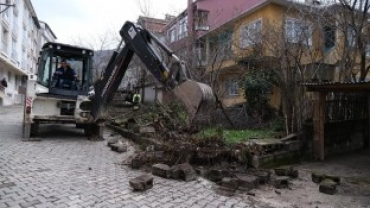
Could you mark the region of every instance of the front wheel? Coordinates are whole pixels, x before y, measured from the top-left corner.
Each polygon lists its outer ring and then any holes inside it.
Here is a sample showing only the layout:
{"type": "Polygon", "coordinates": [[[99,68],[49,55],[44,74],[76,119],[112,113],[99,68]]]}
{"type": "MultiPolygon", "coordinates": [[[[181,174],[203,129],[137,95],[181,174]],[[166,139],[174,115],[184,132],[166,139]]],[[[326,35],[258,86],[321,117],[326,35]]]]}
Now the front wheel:
{"type": "Polygon", "coordinates": [[[84,128],[84,132],[88,139],[97,140],[101,140],[103,139],[104,125],[102,124],[85,124],[83,128],[84,128]]]}

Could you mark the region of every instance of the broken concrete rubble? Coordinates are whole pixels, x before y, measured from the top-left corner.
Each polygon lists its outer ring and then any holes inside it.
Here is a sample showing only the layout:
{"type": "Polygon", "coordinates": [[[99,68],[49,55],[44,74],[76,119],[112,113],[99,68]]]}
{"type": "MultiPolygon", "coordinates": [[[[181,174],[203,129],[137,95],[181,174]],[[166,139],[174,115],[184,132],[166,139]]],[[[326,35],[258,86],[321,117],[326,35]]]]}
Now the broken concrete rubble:
{"type": "Polygon", "coordinates": [[[339,176],[338,176],[327,174],[322,173],[318,172],[313,172],[311,175],[312,181],[316,183],[319,183],[326,179],[328,179],[332,180],[338,184],[341,182],[339,181],[341,181],[339,176]]]}
{"type": "Polygon", "coordinates": [[[152,166],[152,174],[160,177],[166,178],[170,178],[172,174],[171,168],[167,165],[165,164],[156,164],[152,166]]]}
{"type": "Polygon", "coordinates": [[[133,158],[131,160],[131,164],[130,162],[131,168],[135,169],[139,169],[142,165],[143,164],[142,157],[140,154],[135,154],[133,158]]]}
{"type": "Polygon", "coordinates": [[[332,195],[336,193],[336,191],[337,183],[334,181],[330,179],[326,179],[321,182],[319,187],[319,191],[323,193],[332,195]]]}
{"type": "Polygon", "coordinates": [[[107,141],[107,146],[110,147],[112,146],[110,145],[117,143],[118,142],[118,138],[112,138],[107,141]]]}
{"type": "Polygon", "coordinates": [[[221,181],[224,176],[222,170],[216,169],[211,169],[208,174],[208,179],[212,181],[213,182],[217,182],[221,181]]]}
{"type": "Polygon", "coordinates": [[[284,166],[280,167],[274,169],[276,175],[279,176],[288,176],[294,178],[298,178],[299,174],[298,170],[296,170],[291,166],[284,166]]]}
{"type": "Polygon", "coordinates": [[[237,175],[238,185],[238,189],[243,190],[249,190],[258,188],[259,182],[259,178],[257,176],[245,175],[237,175]]]}
{"type": "Polygon", "coordinates": [[[143,191],[149,189],[153,187],[153,177],[147,174],[144,174],[139,176],[135,178],[134,178],[129,181],[130,186],[135,190],[138,190],[143,191]]]}
{"type": "Polygon", "coordinates": [[[275,178],[274,183],[275,188],[280,189],[288,188],[288,185],[289,177],[285,176],[279,176],[275,178]]]}
{"type": "Polygon", "coordinates": [[[236,178],[233,178],[225,177],[221,180],[223,181],[218,182],[219,188],[224,190],[231,191],[235,191],[238,186],[238,182],[236,178]]]}
{"type": "Polygon", "coordinates": [[[118,142],[119,143],[111,144],[111,150],[117,152],[121,153],[123,152],[127,152],[128,147],[126,147],[128,146],[122,143],[118,142]]]}
{"type": "Polygon", "coordinates": [[[254,170],[256,171],[252,171],[251,174],[258,177],[260,185],[261,184],[265,184],[269,182],[270,180],[270,175],[271,175],[270,171],[266,170],[254,170]]]}
{"type": "Polygon", "coordinates": [[[186,181],[186,182],[194,180],[197,178],[196,172],[195,171],[190,164],[186,163],[182,163],[184,164],[175,165],[171,167],[172,174],[172,178],[175,179],[180,179],[186,181]]]}

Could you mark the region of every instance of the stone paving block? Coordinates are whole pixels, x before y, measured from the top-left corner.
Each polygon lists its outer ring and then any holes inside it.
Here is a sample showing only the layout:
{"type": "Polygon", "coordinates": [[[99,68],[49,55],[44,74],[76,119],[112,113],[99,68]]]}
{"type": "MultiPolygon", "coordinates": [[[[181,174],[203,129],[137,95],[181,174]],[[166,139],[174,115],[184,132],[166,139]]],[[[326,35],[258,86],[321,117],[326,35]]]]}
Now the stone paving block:
{"type": "Polygon", "coordinates": [[[129,183],[132,188],[134,188],[134,190],[138,190],[143,191],[149,189],[153,187],[153,177],[147,174],[144,174],[130,180],[129,183]]]}
{"type": "Polygon", "coordinates": [[[337,182],[334,181],[330,179],[326,179],[320,183],[319,190],[320,192],[331,195],[335,194],[337,190],[336,191],[337,182]]]}
{"type": "Polygon", "coordinates": [[[139,169],[142,165],[143,163],[142,159],[143,160],[142,156],[139,154],[135,154],[133,158],[131,160],[131,164],[130,162],[131,168],[135,169],[139,169]]]}
{"type": "Polygon", "coordinates": [[[285,176],[279,176],[275,178],[274,183],[275,187],[279,189],[288,188],[288,185],[289,177],[285,176]]]}
{"type": "Polygon", "coordinates": [[[26,208],[31,207],[37,205],[41,203],[39,200],[34,200],[32,201],[18,204],[23,208],[26,208]]]}
{"type": "Polygon", "coordinates": [[[128,146],[124,144],[120,143],[115,143],[117,144],[112,144],[111,146],[111,150],[119,153],[126,152],[127,152],[128,148],[128,146]]]}
{"type": "MultiPolygon", "coordinates": [[[[0,125],[0,146],[7,146],[0,154],[0,184],[4,187],[0,189],[0,197],[15,194],[7,199],[11,207],[21,207],[20,203],[24,206],[61,208],[68,207],[99,207],[161,207],[162,203],[158,200],[169,201],[175,208],[209,206],[211,201],[203,199],[213,196],[221,197],[214,193],[213,189],[206,187],[195,182],[185,183],[174,180],[156,179],[155,187],[144,193],[146,197],[138,201],[132,200],[139,195],[130,189],[129,179],[144,173],[121,164],[124,157],[109,150],[104,141],[92,142],[86,139],[80,129],[65,125],[40,126],[41,133],[51,130],[56,132],[71,131],[71,135],[67,140],[64,134],[45,134],[42,141],[38,143],[23,142],[19,139],[22,135],[22,108],[9,115],[2,113],[3,108],[0,108],[1,117],[7,120],[6,124],[0,125]],[[68,196],[81,196],[72,200],[68,196]],[[201,200],[205,201],[198,204],[194,203],[201,200]],[[33,200],[39,200],[32,206],[33,200]]],[[[242,197],[234,196],[236,202],[243,201],[242,197]]],[[[0,200],[0,207],[6,205],[6,201],[0,200]]],[[[134,154],[129,147],[127,155],[134,154]]],[[[217,205],[218,201],[212,203],[217,205]]],[[[226,200],[230,198],[225,196],[226,200]]]]}
{"type": "Polygon", "coordinates": [[[315,172],[314,171],[311,175],[311,178],[314,183],[320,183],[325,178],[323,173],[315,172]]]}
{"type": "Polygon", "coordinates": [[[196,173],[192,166],[191,165],[187,163],[182,163],[184,164],[175,165],[171,167],[171,172],[172,178],[177,179],[181,179],[187,182],[195,180],[197,177],[196,173]]]}
{"type": "Polygon", "coordinates": [[[238,189],[242,190],[246,190],[255,189],[258,187],[259,183],[259,177],[250,175],[237,175],[238,185],[238,189]]]}
{"type": "MultiPolygon", "coordinates": [[[[231,191],[235,191],[238,186],[238,180],[235,178],[224,177],[221,182],[218,183],[219,187],[222,189],[231,191]]],[[[214,199],[212,198],[213,199],[209,201],[211,201],[214,199]]]]}
{"type": "Polygon", "coordinates": [[[211,169],[208,173],[208,177],[210,181],[211,180],[213,182],[217,182],[221,181],[224,176],[222,170],[215,169],[211,169]]]}
{"type": "Polygon", "coordinates": [[[170,167],[168,165],[164,164],[156,164],[152,166],[152,174],[160,177],[166,178],[170,178],[172,174],[170,173],[172,172],[170,167]]]}

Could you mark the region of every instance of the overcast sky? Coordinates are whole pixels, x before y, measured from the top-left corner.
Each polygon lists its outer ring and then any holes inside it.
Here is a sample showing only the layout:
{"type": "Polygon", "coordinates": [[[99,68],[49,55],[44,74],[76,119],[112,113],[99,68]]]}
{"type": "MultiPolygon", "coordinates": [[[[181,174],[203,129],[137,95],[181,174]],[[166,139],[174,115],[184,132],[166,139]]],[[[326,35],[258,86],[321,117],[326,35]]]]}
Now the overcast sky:
{"type": "Polygon", "coordinates": [[[149,11],[155,18],[164,18],[166,13],[176,15],[186,8],[187,0],[32,0],[33,6],[39,19],[47,23],[51,28],[58,38],[58,42],[68,43],[81,37],[91,37],[106,33],[108,31],[116,31],[118,33],[121,27],[127,20],[135,22],[142,13],[140,8],[145,8],[142,6],[140,7],[138,2],[140,1],[142,5],[149,5],[149,11]]]}

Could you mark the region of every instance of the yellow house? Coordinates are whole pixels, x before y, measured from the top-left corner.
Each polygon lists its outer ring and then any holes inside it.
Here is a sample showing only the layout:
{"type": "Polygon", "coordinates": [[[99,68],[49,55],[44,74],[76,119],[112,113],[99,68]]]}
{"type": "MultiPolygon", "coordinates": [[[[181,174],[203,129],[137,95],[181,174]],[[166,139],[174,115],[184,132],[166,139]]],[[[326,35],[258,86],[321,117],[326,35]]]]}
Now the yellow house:
{"type": "MultiPolygon", "coordinates": [[[[273,69],[283,77],[297,85],[302,82],[318,79],[320,80],[337,81],[343,79],[344,54],[350,47],[345,47],[349,39],[355,39],[348,36],[348,29],[339,27],[338,21],[341,17],[337,14],[332,13],[336,6],[313,5],[284,0],[270,0],[242,14],[237,18],[231,20],[216,30],[208,33],[205,37],[208,51],[208,65],[207,70],[219,84],[215,87],[223,103],[227,107],[245,102],[244,92],[239,83],[245,73],[252,68],[260,68],[273,69]],[[321,20],[315,15],[320,14],[321,20]]],[[[278,109],[281,104],[281,89],[275,86],[270,97],[270,105],[278,109]]],[[[353,57],[351,73],[355,73],[360,62],[358,50],[348,54],[348,57],[353,57]]]]}

